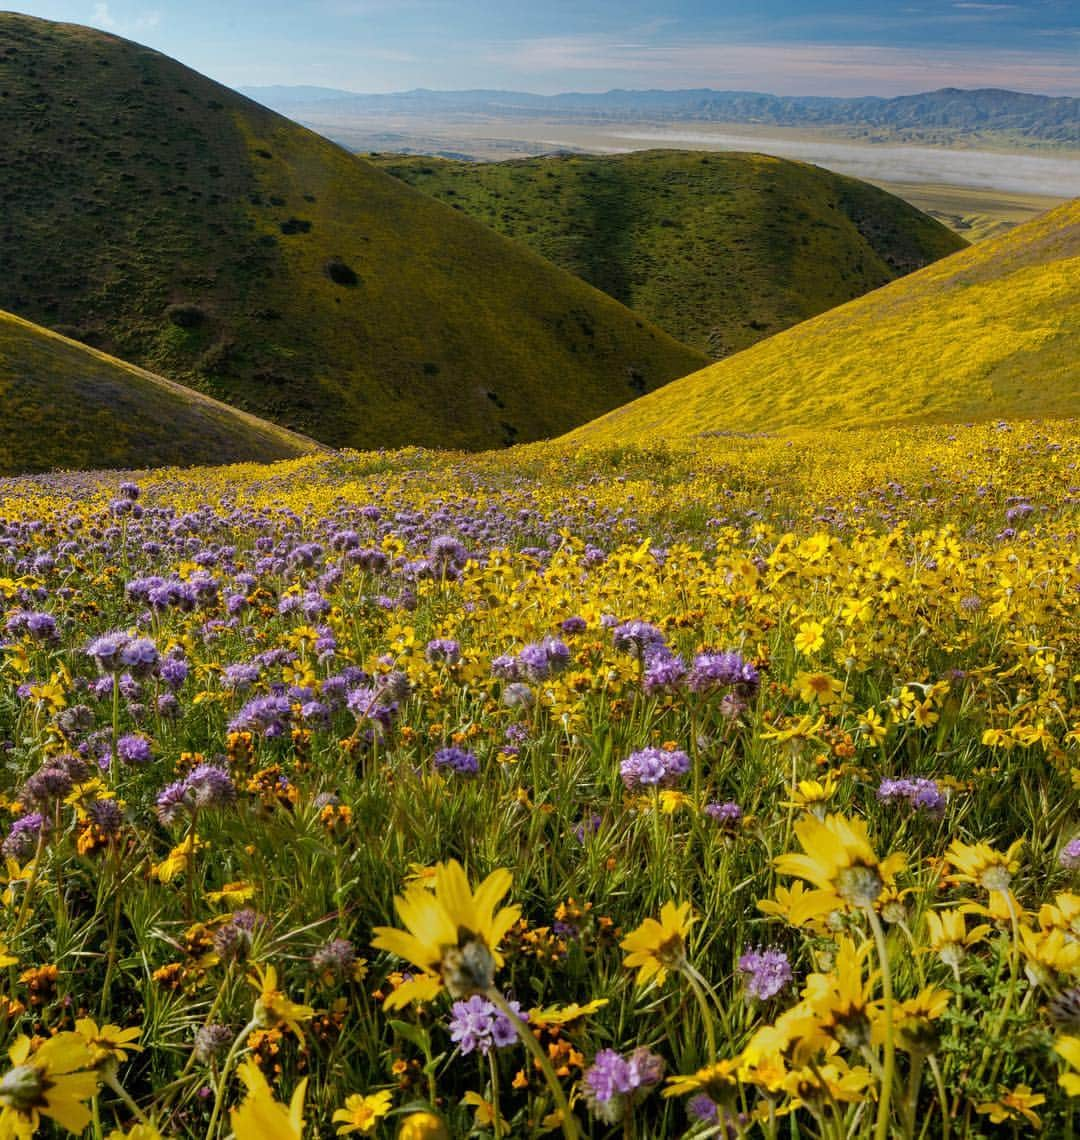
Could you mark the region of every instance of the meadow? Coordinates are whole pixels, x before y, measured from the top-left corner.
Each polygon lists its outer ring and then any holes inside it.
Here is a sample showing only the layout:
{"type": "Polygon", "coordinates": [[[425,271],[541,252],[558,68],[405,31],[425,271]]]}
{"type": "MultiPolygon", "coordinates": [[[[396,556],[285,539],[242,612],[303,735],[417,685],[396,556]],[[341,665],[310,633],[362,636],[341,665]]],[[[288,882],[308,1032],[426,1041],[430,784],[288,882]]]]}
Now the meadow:
{"type": "Polygon", "coordinates": [[[269,466],[25,477],[0,483],[0,590],[4,598],[0,735],[3,745],[2,1015],[11,1064],[0,1076],[0,1135],[52,1130],[120,1137],[515,1136],[969,1137],[1072,1133],[1071,1097],[1080,1096],[1080,700],[1080,426],[1048,421],[763,436],[716,435],[668,447],[542,445],[474,456],[422,451],[318,454],[269,466]]]}

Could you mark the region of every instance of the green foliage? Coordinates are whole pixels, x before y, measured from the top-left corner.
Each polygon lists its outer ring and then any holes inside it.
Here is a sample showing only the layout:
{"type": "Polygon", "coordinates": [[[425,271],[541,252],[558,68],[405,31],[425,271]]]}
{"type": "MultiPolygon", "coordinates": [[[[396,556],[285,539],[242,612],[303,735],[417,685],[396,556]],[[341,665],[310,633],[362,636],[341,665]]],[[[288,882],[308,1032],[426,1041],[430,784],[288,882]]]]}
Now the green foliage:
{"type": "Polygon", "coordinates": [[[0,188],[0,237],[4,253],[0,307],[50,327],[60,325],[111,353],[334,445],[383,446],[412,442],[476,448],[558,434],[633,397],[702,366],[707,358],[525,249],[391,178],[333,144],[153,51],[102,32],[0,13],[0,136],[4,141],[4,178],[0,188]],[[168,314],[179,304],[198,306],[206,318],[191,330],[178,330],[168,314]],[[345,265],[358,277],[355,286],[335,283],[327,266],[345,265]]]}
{"type": "Polygon", "coordinates": [[[517,240],[649,318],[677,338],[721,358],[965,247],[964,240],[901,200],[873,186],[807,164],[760,155],[733,153],[692,153],[665,150],[612,156],[558,156],[494,163],[468,163],[421,157],[371,156],[385,170],[517,240]]]}

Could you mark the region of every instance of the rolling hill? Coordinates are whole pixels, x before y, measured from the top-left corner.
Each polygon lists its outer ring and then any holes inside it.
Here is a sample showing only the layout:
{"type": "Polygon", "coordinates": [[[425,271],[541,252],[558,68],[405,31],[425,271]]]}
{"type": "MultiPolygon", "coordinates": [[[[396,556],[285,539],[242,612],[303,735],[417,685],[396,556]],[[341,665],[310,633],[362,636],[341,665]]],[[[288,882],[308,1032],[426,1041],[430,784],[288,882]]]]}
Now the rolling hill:
{"type": "Polygon", "coordinates": [[[656,323],[677,338],[719,359],[964,247],[965,240],[901,200],[866,183],[804,163],[745,153],[694,153],[660,150],[611,156],[555,156],[486,164],[390,155],[370,156],[391,174],[460,209],[580,277],[656,323]]]}
{"type": "Polygon", "coordinates": [[[150,49],[92,29],[3,12],[0,16],[0,136],[3,140],[3,175],[0,179],[0,307],[330,444],[374,447],[408,443],[479,448],[556,434],[704,364],[707,359],[572,275],[322,138],[150,49]]]}
{"type": "Polygon", "coordinates": [[[5,414],[0,422],[0,475],[41,472],[59,468],[132,468],[273,460],[294,457],[318,450],[314,442],[12,315],[0,311],[0,390],[5,414]]]}
{"type": "Polygon", "coordinates": [[[764,432],[811,427],[847,427],[904,422],[945,422],[1014,417],[1078,415],[1080,405],[1080,202],[1078,198],[1000,236],[977,245],[666,387],[568,435],[576,443],[671,439],[709,432],[764,432]]]}

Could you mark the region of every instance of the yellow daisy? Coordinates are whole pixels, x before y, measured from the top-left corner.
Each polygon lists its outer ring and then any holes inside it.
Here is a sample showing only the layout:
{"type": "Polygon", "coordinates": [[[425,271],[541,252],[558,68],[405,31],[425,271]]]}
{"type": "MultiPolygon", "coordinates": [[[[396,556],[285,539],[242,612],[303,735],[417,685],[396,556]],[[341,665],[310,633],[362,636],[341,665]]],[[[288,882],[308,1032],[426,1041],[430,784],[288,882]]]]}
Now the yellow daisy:
{"type": "Polygon", "coordinates": [[[8,1051],[13,1066],[0,1081],[0,1137],[29,1137],[38,1129],[42,1116],[49,1117],[71,1133],[81,1134],[91,1121],[91,1113],[84,1103],[97,1094],[100,1082],[98,1075],[90,1069],[94,1057],[83,1039],[78,1033],[62,1032],[45,1041],[35,1052],[31,1052],[31,1039],[21,1034],[8,1051]]]}
{"type": "Polygon", "coordinates": [[[332,1121],[341,1125],[337,1130],[337,1135],[342,1136],[355,1132],[367,1134],[373,1131],[379,1120],[389,1112],[392,1101],[392,1094],[386,1089],[370,1095],[353,1094],[346,1099],[344,1107],[334,1112],[332,1121]]]}
{"type": "Polygon", "coordinates": [[[783,854],[773,861],[778,873],[795,876],[809,881],[826,896],[837,899],[834,909],[841,909],[841,904],[862,908],[872,907],[887,885],[891,885],[896,875],[905,865],[904,854],[895,853],[880,861],[870,844],[864,821],[829,814],[823,821],[809,815],[799,820],[794,829],[804,854],[783,854]]]}
{"type": "Polygon", "coordinates": [[[375,927],[372,945],[405,959],[421,970],[423,974],[399,987],[386,999],[385,1008],[399,1008],[415,1001],[431,1000],[443,986],[457,999],[490,989],[496,969],[504,963],[497,945],[520,916],[519,906],[497,908],[513,881],[509,870],[497,869],[472,892],[463,867],[455,860],[437,865],[433,890],[417,883],[407,886],[404,894],[395,898],[395,907],[405,930],[389,927],[375,927]]]}
{"type": "Polygon", "coordinates": [[[255,1003],[254,1018],[258,1028],[265,1029],[283,1026],[292,1031],[298,1039],[303,1039],[300,1023],[308,1021],[314,1016],[314,1008],[293,1002],[278,988],[277,969],[272,964],[264,969],[255,966],[255,975],[248,980],[260,991],[255,1003]]]}
{"type": "Polygon", "coordinates": [[[90,1050],[93,1058],[92,1065],[97,1069],[109,1062],[122,1063],[127,1060],[129,1053],[141,1051],[141,1046],[135,1044],[141,1034],[141,1028],[122,1029],[118,1026],[109,1024],[99,1027],[92,1019],[85,1018],[76,1020],[75,1030],[83,1039],[90,1050]]]}
{"type": "Polygon", "coordinates": [[[669,901],[662,907],[659,921],[649,918],[622,940],[619,946],[628,952],[624,960],[624,967],[638,970],[636,984],[643,987],[655,977],[661,984],[665,979],[669,969],[678,969],[685,959],[685,939],[694,920],[689,903],[678,904],[669,901]]]}

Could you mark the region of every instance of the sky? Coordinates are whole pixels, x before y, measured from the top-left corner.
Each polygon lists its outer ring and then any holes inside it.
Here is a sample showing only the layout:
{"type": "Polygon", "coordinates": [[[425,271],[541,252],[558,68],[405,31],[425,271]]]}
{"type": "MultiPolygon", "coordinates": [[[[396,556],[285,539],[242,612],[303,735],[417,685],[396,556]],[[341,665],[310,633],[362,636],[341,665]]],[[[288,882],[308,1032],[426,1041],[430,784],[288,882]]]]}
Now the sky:
{"type": "Polygon", "coordinates": [[[15,11],[107,29],[155,48],[230,86],[316,85],[360,92],[390,92],[422,87],[437,89],[494,88],[547,93],[625,88],[712,88],[823,95],[893,95],[950,87],[991,86],[1051,94],[1080,95],[1080,0],[662,0],[532,0],[94,0],[15,0],[15,11]]]}

